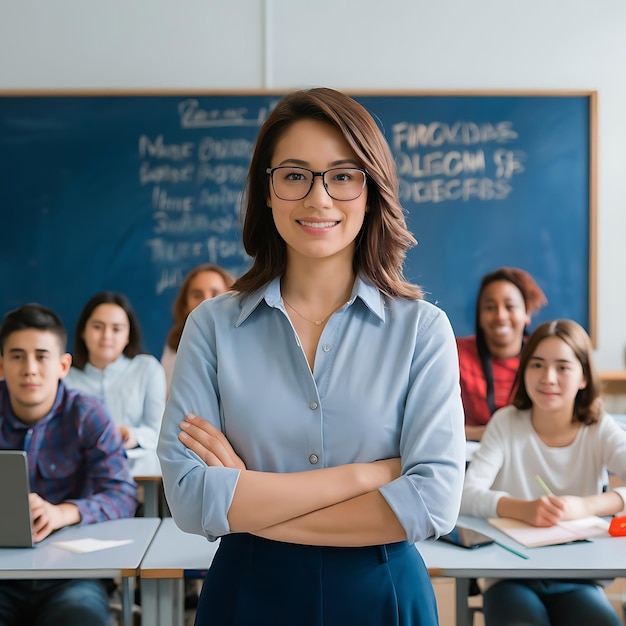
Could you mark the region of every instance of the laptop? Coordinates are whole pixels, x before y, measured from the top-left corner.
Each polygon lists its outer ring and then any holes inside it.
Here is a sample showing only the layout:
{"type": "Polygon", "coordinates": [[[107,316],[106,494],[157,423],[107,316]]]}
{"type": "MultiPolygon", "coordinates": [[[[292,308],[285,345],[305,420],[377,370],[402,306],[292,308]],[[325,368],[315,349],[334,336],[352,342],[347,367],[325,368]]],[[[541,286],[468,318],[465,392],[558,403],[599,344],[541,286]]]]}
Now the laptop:
{"type": "Polygon", "coordinates": [[[0,450],[0,510],[0,548],[16,548],[35,547],[32,538],[30,507],[29,502],[29,483],[27,457],[26,452],[13,450],[0,450]]]}

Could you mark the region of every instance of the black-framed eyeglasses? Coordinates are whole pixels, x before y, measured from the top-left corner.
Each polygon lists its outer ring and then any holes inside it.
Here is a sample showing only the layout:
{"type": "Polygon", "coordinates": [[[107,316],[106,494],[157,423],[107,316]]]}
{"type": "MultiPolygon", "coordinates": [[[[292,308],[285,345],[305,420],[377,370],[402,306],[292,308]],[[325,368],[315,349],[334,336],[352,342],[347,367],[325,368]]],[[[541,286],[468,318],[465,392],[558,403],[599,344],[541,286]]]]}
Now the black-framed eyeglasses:
{"type": "Polygon", "coordinates": [[[270,177],[275,195],[282,200],[295,201],[305,198],[310,192],[317,176],[321,177],[325,190],[331,198],[340,201],[347,201],[356,199],[361,195],[365,187],[367,179],[367,173],[364,169],[356,168],[332,168],[322,172],[316,172],[306,168],[291,166],[279,166],[274,168],[267,168],[266,172],[270,177]]]}

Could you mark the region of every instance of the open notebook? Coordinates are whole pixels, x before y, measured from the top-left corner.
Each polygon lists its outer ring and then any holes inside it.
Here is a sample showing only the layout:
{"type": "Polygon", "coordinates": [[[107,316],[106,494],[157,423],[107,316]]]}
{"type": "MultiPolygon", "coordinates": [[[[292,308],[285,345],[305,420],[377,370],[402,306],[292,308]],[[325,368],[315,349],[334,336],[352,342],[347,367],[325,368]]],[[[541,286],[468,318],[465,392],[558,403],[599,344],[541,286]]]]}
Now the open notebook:
{"type": "Polygon", "coordinates": [[[536,527],[519,520],[508,518],[489,518],[489,523],[522,545],[528,547],[535,547],[555,545],[598,537],[609,537],[609,522],[601,517],[591,516],[575,520],[561,522],[555,526],[544,528],[536,527]]]}

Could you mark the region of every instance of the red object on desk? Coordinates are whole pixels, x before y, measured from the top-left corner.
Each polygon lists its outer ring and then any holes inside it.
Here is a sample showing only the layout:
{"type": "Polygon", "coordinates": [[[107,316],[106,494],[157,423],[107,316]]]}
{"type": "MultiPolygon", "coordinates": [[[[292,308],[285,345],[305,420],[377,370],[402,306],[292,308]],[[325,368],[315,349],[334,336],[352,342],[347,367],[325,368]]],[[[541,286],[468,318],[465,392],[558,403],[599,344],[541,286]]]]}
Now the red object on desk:
{"type": "Polygon", "coordinates": [[[609,534],[612,536],[626,536],[626,515],[615,517],[611,520],[609,527],[609,534]]]}

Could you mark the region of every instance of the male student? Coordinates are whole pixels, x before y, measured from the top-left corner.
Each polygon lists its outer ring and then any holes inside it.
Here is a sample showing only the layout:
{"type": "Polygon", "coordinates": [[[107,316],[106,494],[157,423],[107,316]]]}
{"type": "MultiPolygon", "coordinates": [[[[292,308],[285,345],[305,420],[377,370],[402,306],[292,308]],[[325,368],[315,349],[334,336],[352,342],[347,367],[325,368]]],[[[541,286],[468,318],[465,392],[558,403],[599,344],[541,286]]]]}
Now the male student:
{"type": "MultiPolygon", "coordinates": [[[[135,484],[129,472],[121,438],[103,405],[96,399],[66,388],[62,381],[71,366],[71,355],[66,353],[66,332],[60,319],[51,311],[37,304],[28,304],[6,314],[0,329],[0,391],[0,448],[27,451],[31,491],[30,499],[33,538],[37,542],[65,526],[133,516],[137,505],[135,484]]],[[[110,622],[107,594],[101,580],[30,580],[0,581],[0,625],[35,624],[50,626],[107,626],[110,622]]]]}

